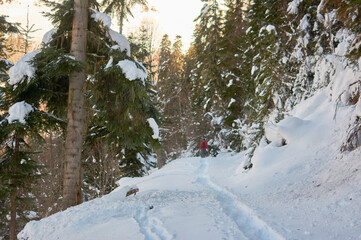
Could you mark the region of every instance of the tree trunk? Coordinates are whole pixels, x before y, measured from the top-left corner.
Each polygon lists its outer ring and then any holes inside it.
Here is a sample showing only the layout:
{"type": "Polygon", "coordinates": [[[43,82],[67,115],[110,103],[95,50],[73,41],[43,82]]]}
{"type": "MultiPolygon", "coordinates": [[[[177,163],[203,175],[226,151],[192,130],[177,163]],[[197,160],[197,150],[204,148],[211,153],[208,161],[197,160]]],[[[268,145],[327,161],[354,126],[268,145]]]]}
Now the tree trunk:
{"type": "MultiPolygon", "coordinates": [[[[68,121],[66,133],[65,150],[64,175],[63,182],[64,187],[63,192],[63,209],[76,205],[81,203],[81,156],[82,146],[85,130],[86,129],[85,116],[84,96],[83,87],[86,77],[85,70],[78,72],[70,73],[69,80],[68,114],[67,115],[68,121]]],[[[88,0],[74,0],[74,14],[72,35],[71,52],[77,61],[86,62],[86,56],[87,33],[88,15],[88,0]]]]}
{"type": "Polygon", "coordinates": [[[11,205],[10,224],[10,240],[15,240],[17,239],[16,228],[17,224],[16,224],[17,206],[17,189],[16,184],[17,186],[17,180],[15,179],[13,179],[13,184],[14,184],[13,188],[13,192],[11,194],[11,205]]]}
{"type": "MultiPolygon", "coordinates": [[[[10,223],[10,240],[15,240],[17,239],[16,234],[16,221],[17,203],[16,199],[17,197],[17,191],[16,187],[17,186],[13,187],[13,191],[11,195],[11,211],[10,218],[11,216],[10,223]]],[[[16,181],[15,179],[14,181],[16,181]]]]}
{"type": "MultiPolygon", "coordinates": [[[[14,178],[10,181],[12,181],[12,191],[10,199],[11,204],[10,217],[10,223],[9,230],[10,230],[9,234],[10,240],[16,240],[17,238],[17,234],[16,230],[17,226],[17,222],[16,218],[17,212],[17,207],[18,182],[16,178],[14,178]]],[[[14,151],[15,158],[17,158],[16,154],[17,155],[18,155],[20,150],[19,138],[15,136],[14,141],[15,142],[14,151]]],[[[14,176],[16,175],[18,171],[16,166],[14,166],[12,171],[14,176]]]]}
{"type": "Polygon", "coordinates": [[[121,6],[121,9],[119,17],[119,32],[121,35],[123,31],[123,27],[124,19],[126,14],[125,13],[125,7],[126,1],[124,1],[121,6]]]}

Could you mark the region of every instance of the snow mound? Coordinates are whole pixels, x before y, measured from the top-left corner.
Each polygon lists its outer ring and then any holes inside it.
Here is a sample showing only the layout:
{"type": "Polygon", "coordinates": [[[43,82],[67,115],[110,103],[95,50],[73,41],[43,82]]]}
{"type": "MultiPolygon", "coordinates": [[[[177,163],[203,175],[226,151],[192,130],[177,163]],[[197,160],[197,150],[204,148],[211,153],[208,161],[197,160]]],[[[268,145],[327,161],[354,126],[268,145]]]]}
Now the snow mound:
{"type": "Polygon", "coordinates": [[[308,134],[307,129],[308,131],[308,126],[310,123],[309,121],[300,119],[301,118],[293,117],[288,117],[279,122],[277,125],[267,125],[265,129],[265,135],[268,140],[272,142],[275,146],[280,147],[286,144],[293,143],[300,139],[306,134],[308,134]]]}

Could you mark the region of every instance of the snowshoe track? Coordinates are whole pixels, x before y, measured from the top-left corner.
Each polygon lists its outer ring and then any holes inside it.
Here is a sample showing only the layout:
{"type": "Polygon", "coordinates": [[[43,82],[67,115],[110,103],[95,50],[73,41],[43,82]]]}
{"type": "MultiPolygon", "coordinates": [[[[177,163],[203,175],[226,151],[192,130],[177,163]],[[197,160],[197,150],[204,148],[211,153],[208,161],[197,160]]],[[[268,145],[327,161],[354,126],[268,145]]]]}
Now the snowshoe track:
{"type": "Polygon", "coordinates": [[[201,163],[198,171],[199,176],[197,181],[210,190],[216,195],[219,202],[222,207],[225,214],[235,222],[239,229],[244,235],[246,237],[253,240],[255,239],[260,240],[285,240],[285,238],[275,231],[263,221],[248,207],[244,204],[239,201],[236,196],[227,190],[219,186],[210,180],[208,173],[208,165],[207,158],[203,158],[205,159],[201,159],[201,163]]]}
{"type": "Polygon", "coordinates": [[[138,224],[140,228],[141,233],[145,236],[145,240],[169,240],[173,239],[173,236],[169,233],[165,227],[163,227],[163,222],[159,219],[148,214],[147,211],[151,211],[148,206],[148,208],[143,208],[139,210],[135,216],[135,219],[138,224]]]}

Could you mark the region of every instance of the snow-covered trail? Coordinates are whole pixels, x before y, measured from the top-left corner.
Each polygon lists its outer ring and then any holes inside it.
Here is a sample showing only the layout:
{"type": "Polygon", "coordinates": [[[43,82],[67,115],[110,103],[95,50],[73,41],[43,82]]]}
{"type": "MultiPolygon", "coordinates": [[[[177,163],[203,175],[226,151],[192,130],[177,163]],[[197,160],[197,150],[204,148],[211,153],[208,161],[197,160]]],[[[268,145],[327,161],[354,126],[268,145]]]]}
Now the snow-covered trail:
{"type": "Polygon", "coordinates": [[[201,183],[207,188],[211,189],[211,191],[215,194],[221,205],[223,210],[227,216],[233,220],[237,225],[242,233],[249,239],[255,239],[264,240],[269,239],[280,240],[285,239],[280,234],[276,232],[256,215],[253,211],[238,199],[235,195],[225,188],[215,184],[212,180],[208,172],[208,168],[209,164],[207,159],[202,159],[200,168],[199,173],[200,171],[199,182],[201,183]]]}
{"type": "Polygon", "coordinates": [[[110,194],[102,198],[91,201],[52,216],[46,219],[28,224],[18,238],[23,239],[45,239],[49,240],[54,239],[89,239],[122,239],[169,240],[173,239],[186,240],[190,239],[207,240],[217,239],[238,240],[252,239],[263,240],[278,240],[285,239],[265,222],[251,209],[239,200],[237,196],[224,186],[216,184],[210,171],[208,171],[209,167],[217,168],[221,171],[213,173],[221,173],[225,171],[218,167],[227,168],[227,164],[213,165],[222,161],[222,158],[209,158],[190,158],[174,161],[162,169],[146,177],[131,179],[124,179],[120,181],[120,187],[110,194]],[[125,197],[125,193],[130,186],[137,186],[140,190],[136,196],[125,197]]]}

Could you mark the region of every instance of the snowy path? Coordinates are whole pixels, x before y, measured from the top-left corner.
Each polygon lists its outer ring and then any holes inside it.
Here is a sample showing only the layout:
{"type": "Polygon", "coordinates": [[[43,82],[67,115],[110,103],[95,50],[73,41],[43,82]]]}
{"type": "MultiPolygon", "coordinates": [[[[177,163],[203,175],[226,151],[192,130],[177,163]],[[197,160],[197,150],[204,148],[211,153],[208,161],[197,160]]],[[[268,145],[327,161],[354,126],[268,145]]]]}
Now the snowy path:
{"type": "Polygon", "coordinates": [[[224,188],[215,184],[215,183],[210,180],[210,176],[208,174],[208,165],[207,158],[201,159],[201,164],[199,170],[199,174],[198,181],[207,188],[214,192],[216,194],[217,198],[221,204],[222,208],[226,215],[230,218],[236,223],[240,230],[248,239],[267,240],[281,240],[285,239],[260,219],[257,216],[251,209],[238,200],[236,196],[224,188]]]}
{"type": "MultiPolygon", "coordinates": [[[[177,160],[170,163],[163,168],[143,178],[125,178],[119,181],[119,188],[104,197],[93,200],[41,220],[30,222],[18,237],[22,240],[100,240],[224,240],[321,240],[328,239],[336,240],[343,239],[348,240],[361,239],[361,232],[359,228],[361,221],[357,210],[360,205],[361,193],[356,193],[357,183],[346,188],[347,198],[339,198],[335,201],[329,201],[334,193],[329,191],[325,198],[310,198],[308,184],[298,184],[299,180],[292,175],[294,182],[284,180],[288,175],[275,174],[272,179],[278,183],[264,181],[259,174],[254,177],[249,174],[241,175],[239,167],[242,156],[225,153],[215,157],[203,158],[191,157],[177,160]],[[130,186],[137,186],[140,191],[135,195],[124,197],[130,186]],[[342,229],[347,229],[343,234],[342,229]]],[[[320,185],[312,190],[324,191],[320,185]]],[[[309,183],[314,180],[309,178],[309,183]]]]}
{"type": "Polygon", "coordinates": [[[138,211],[134,217],[137,222],[138,223],[140,228],[140,232],[145,236],[145,240],[170,240],[174,238],[172,236],[163,225],[163,222],[158,218],[150,216],[151,215],[146,212],[152,209],[149,207],[147,208],[143,208],[138,211]]]}

